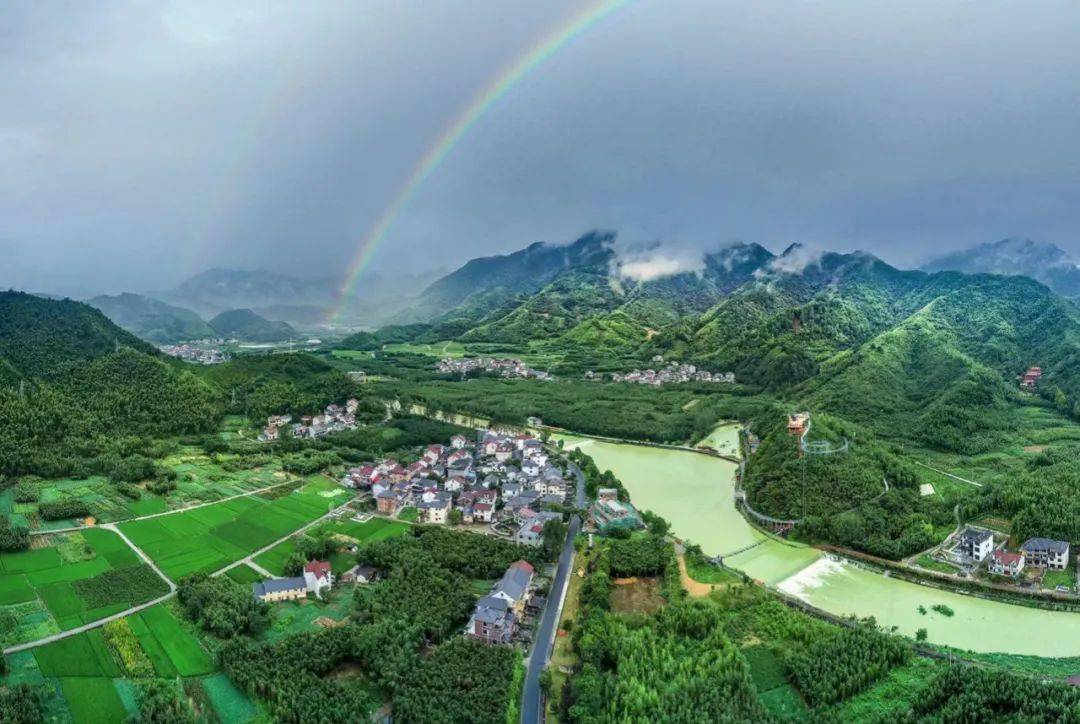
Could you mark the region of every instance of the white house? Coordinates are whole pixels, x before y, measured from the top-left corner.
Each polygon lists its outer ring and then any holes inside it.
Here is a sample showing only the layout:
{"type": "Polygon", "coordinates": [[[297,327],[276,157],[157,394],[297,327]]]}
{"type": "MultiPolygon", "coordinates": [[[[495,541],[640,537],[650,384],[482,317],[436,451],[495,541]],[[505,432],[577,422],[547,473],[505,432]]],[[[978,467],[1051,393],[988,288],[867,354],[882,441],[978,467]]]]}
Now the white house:
{"type": "Polygon", "coordinates": [[[1069,566],[1069,542],[1044,538],[1031,538],[1022,545],[1021,549],[1030,564],[1034,566],[1062,570],[1069,566]]]}
{"type": "Polygon", "coordinates": [[[325,561],[310,561],[304,566],[303,575],[308,591],[314,593],[316,597],[321,598],[321,591],[332,589],[333,577],[330,564],[325,561]]]}
{"type": "Polygon", "coordinates": [[[971,528],[966,528],[961,535],[959,546],[961,552],[968,558],[977,562],[984,560],[994,550],[994,539],[991,531],[971,528]]]}
{"type": "Polygon", "coordinates": [[[1023,553],[1015,553],[1002,550],[995,550],[992,555],[989,565],[990,572],[995,574],[1016,577],[1023,570],[1025,562],[1025,558],[1023,553]]]}

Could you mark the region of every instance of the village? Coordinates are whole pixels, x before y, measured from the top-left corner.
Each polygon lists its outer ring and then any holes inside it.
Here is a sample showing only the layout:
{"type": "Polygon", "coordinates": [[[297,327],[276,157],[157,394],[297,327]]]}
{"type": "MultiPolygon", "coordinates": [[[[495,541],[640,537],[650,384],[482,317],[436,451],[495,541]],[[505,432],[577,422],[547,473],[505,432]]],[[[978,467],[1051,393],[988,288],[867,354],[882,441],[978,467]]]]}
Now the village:
{"type": "Polygon", "coordinates": [[[202,342],[184,342],[174,345],[163,345],[158,348],[166,354],[189,362],[208,365],[225,363],[231,359],[231,355],[220,347],[224,340],[207,340],[202,342]]]}
{"type": "MultiPolygon", "coordinates": [[[[611,373],[608,378],[613,382],[642,384],[657,387],[664,385],[694,382],[735,384],[735,375],[731,372],[722,373],[703,370],[692,364],[682,364],[672,361],[658,370],[650,368],[643,370],[635,369],[627,373],[611,373]]],[[[605,379],[604,374],[589,370],[583,375],[586,380],[601,381],[605,379]]],[[[663,363],[663,357],[659,355],[653,357],[653,363],[663,363]]]]}
{"type": "Polygon", "coordinates": [[[293,423],[291,415],[275,415],[267,418],[267,423],[258,439],[263,442],[270,442],[280,439],[281,430],[287,427],[294,438],[317,438],[331,433],[355,429],[357,424],[355,415],[359,405],[358,399],[349,398],[344,406],[333,404],[327,405],[323,413],[319,415],[301,417],[299,422],[293,423]]]}
{"type": "Polygon", "coordinates": [[[439,373],[459,375],[463,377],[470,373],[479,372],[499,374],[502,378],[515,379],[534,379],[544,381],[550,381],[554,379],[547,371],[539,370],[531,367],[519,359],[505,358],[466,357],[462,358],[446,358],[439,360],[436,364],[436,369],[439,373]]]}
{"type": "Polygon", "coordinates": [[[374,498],[376,511],[385,516],[415,516],[415,522],[440,525],[451,524],[490,526],[492,532],[522,544],[536,546],[542,543],[545,522],[562,519],[562,513],[547,508],[565,505],[571,487],[564,473],[565,464],[557,464],[539,439],[525,434],[504,434],[487,429],[473,439],[463,434],[454,435],[447,445],[433,444],[426,447],[415,461],[405,464],[395,459],[366,463],[349,469],[341,482],[348,487],[367,492],[374,498]]]}

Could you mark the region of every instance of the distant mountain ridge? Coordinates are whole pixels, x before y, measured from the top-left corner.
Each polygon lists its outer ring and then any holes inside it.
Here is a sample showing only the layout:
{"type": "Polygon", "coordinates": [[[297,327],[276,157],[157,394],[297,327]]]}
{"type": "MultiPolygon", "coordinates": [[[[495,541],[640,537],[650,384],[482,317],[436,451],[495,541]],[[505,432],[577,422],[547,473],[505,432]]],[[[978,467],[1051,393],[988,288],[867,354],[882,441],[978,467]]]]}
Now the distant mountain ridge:
{"type": "Polygon", "coordinates": [[[212,319],[208,323],[217,336],[253,342],[278,342],[301,338],[300,333],[286,322],[268,320],[250,309],[236,309],[223,312],[212,319]]]}
{"type": "Polygon", "coordinates": [[[89,299],[86,303],[102,312],[121,327],[145,340],[165,344],[188,340],[202,339],[216,336],[214,330],[197,314],[187,309],[174,306],[153,298],[131,293],[122,293],[114,296],[100,296],[89,299]]]}
{"type": "Polygon", "coordinates": [[[1027,276],[1046,285],[1059,294],[1072,298],[1080,297],[1080,266],[1061,248],[1051,243],[1039,242],[1024,238],[1008,238],[996,242],[986,243],[967,249],[947,254],[924,264],[923,270],[932,272],[949,270],[967,273],[984,273],[1027,276]]]}

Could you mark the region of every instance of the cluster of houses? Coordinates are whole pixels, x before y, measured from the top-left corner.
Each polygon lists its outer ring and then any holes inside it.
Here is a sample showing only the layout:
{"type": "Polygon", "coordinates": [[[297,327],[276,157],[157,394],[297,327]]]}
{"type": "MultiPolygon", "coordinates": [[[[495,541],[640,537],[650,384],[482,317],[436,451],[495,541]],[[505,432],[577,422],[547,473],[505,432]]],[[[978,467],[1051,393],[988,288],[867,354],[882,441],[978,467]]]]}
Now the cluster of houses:
{"type": "Polygon", "coordinates": [[[334,432],[355,429],[357,425],[355,416],[359,403],[357,399],[351,398],[343,405],[331,404],[326,407],[323,414],[312,416],[302,416],[299,421],[293,424],[291,415],[276,415],[267,418],[267,423],[259,437],[261,441],[267,442],[279,439],[283,428],[288,428],[292,436],[298,438],[315,438],[334,432]]]}
{"type": "Polygon", "coordinates": [[[468,358],[445,358],[438,361],[435,369],[442,374],[457,374],[463,376],[469,373],[478,371],[483,372],[496,373],[505,378],[535,379],[549,381],[555,379],[546,371],[538,370],[529,366],[519,359],[503,358],[466,357],[468,358]]]}
{"type": "Polygon", "coordinates": [[[551,460],[541,441],[532,436],[484,430],[474,438],[461,434],[453,435],[448,445],[434,444],[425,448],[416,461],[406,465],[394,459],[365,463],[349,469],[342,481],[344,486],[371,492],[379,514],[394,516],[407,507],[416,507],[419,523],[448,524],[460,515],[460,522],[466,524],[498,524],[510,533],[516,542],[531,545],[542,544],[544,524],[550,519],[561,518],[561,513],[548,510],[549,505],[565,503],[569,487],[561,469],[551,460]]]}
{"type": "MultiPolygon", "coordinates": [[[[633,370],[627,373],[612,373],[610,377],[611,381],[658,386],[691,382],[723,383],[730,384],[735,383],[735,375],[731,372],[724,373],[712,372],[698,368],[692,364],[682,364],[673,361],[658,369],[633,370]]],[[[585,379],[592,380],[603,380],[605,375],[590,370],[585,373],[585,379]]],[[[658,360],[654,356],[654,361],[662,361],[662,357],[658,360]]]]}
{"type": "Polygon", "coordinates": [[[1037,366],[1031,366],[1020,378],[1020,387],[1025,390],[1034,392],[1043,373],[1041,367],[1037,366]]]}
{"type": "Polygon", "coordinates": [[[1026,540],[1018,551],[1009,551],[1003,546],[997,547],[992,531],[969,527],[961,533],[956,550],[962,560],[976,564],[986,563],[989,570],[992,574],[1016,578],[1027,566],[1052,570],[1063,570],[1070,565],[1070,547],[1069,542],[1039,537],[1026,540]]]}
{"type": "Polygon", "coordinates": [[[521,620],[530,615],[535,615],[543,609],[544,599],[531,592],[534,576],[534,567],[526,561],[520,560],[511,565],[499,581],[494,584],[489,594],[479,599],[466,628],[466,635],[491,645],[511,643],[519,633],[521,620]]]}
{"type": "Polygon", "coordinates": [[[230,355],[218,347],[209,347],[188,343],[182,343],[175,345],[163,345],[159,349],[166,354],[190,362],[207,365],[224,363],[230,359],[230,355]]]}

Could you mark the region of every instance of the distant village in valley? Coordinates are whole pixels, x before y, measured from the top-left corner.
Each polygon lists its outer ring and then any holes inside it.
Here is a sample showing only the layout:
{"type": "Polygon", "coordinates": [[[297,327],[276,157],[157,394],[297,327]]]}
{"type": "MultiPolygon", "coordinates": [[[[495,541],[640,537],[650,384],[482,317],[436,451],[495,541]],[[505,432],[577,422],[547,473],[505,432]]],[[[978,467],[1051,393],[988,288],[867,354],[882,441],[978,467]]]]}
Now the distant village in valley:
{"type": "Polygon", "coordinates": [[[221,347],[226,340],[205,340],[200,342],[185,342],[174,345],[163,345],[158,348],[165,354],[193,363],[210,365],[223,363],[231,360],[231,355],[221,347]]]}
{"type": "Polygon", "coordinates": [[[505,378],[530,379],[549,381],[555,379],[547,371],[539,370],[531,367],[519,359],[504,358],[464,357],[462,358],[444,358],[439,360],[436,365],[436,370],[443,374],[455,374],[463,376],[473,372],[495,373],[505,378]]]}
{"type": "MultiPolygon", "coordinates": [[[[589,370],[583,376],[588,380],[607,380],[618,383],[632,383],[656,386],[694,382],[735,384],[735,375],[731,372],[712,372],[700,369],[694,365],[672,361],[658,369],[633,370],[627,373],[612,373],[608,376],[589,370]]],[[[658,355],[652,358],[653,363],[661,364],[665,361],[662,356],[658,355]]]]}

